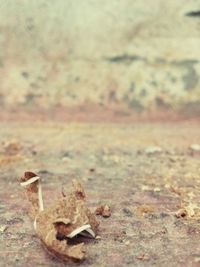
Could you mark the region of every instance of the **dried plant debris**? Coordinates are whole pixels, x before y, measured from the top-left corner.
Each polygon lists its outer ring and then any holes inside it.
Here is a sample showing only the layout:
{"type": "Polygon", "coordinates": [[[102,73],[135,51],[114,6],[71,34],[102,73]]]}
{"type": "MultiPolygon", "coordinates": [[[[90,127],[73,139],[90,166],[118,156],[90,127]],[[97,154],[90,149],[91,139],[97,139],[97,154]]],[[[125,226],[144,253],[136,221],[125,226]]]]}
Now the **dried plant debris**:
{"type": "Polygon", "coordinates": [[[178,218],[183,218],[185,217],[190,218],[194,217],[198,218],[200,214],[199,212],[199,208],[197,204],[195,203],[188,203],[184,205],[182,205],[182,206],[177,212],[176,210],[175,216],[178,218]]]}
{"type": "Polygon", "coordinates": [[[175,216],[178,218],[183,218],[187,216],[187,212],[186,209],[182,208],[179,209],[179,210],[175,212],[175,216]]]}
{"type": "Polygon", "coordinates": [[[85,202],[86,198],[84,190],[80,183],[76,180],[73,180],[74,191],[67,196],[63,193],[61,198],[56,201],[49,207],[44,209],[43,204],[41,185],[40,177],[31,172],[25,172],[24,177],[21,178],[21,185],[25,187],[28,200],[31,202],[32,206],[31,215],[34,219],[34,227],[40,239],[47,249],[54,255],[63,260],[73,259],[76,260],[84,260],[86,251],[83,243],[75,245],[71,245],[68,241],[78,235],[82,235],[91,238],[95,238],[99,224],[95,215],[86,206],[85,202]]]}
{"type": "Polygon", "coordinates": [[[100,215],[104,217],[110,217],[111,215],[111,210],[109,206],[105,204],[106,205],[102,205],[96,208],[95,213],[96,215],[100,215]]]}

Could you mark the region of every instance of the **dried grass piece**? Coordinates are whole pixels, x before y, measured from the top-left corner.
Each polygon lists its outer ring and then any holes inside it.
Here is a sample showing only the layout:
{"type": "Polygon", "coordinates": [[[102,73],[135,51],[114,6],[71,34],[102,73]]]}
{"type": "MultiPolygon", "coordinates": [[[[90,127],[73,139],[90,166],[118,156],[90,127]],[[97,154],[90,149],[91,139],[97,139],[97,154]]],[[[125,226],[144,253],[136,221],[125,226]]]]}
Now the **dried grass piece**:
{"type": "Polygon", "coordinates": [[[95,212],[96,215],[100,215],[104,217],[110,217],[111,215],[111,210],[109,206],[105,204],[106,205],[102,205],[98,207],[97,208],[95,212]]]}
{"type": "Polygon", "coordinates": [[[56,256],[64,260],[66,260],[70,258],[76,260],[80,260],[84,259],[86,251],[83,243],[74,246],[68,244],[67,240],[81,234],[95,238],[99,224],[94,214],[86,207],[85,200],[86,196],[83,188],[79,182],[73,179],[73,183],[74,191],[67,196],[64,193],[61,198],[54,202],[50,207],[43,209],[41,207],[41,199],[43,204],[42,196],[40,193],[40,180],[38,176],[31,172],[26,172],[23,178],[21,178],[21,185],[26,187],[26,193],[28,198],[32,205],[35,216],[34,226],[37,233],[42,242],[48,250],[56,256]]]}
{"type": "Polygon", "coordinates": [[[170,184],[169,190],[170,188],[170,191],[178,195],[179,196],[183,195],[182,194],[182,191],[178,188],[171,185],[170,184]]]}

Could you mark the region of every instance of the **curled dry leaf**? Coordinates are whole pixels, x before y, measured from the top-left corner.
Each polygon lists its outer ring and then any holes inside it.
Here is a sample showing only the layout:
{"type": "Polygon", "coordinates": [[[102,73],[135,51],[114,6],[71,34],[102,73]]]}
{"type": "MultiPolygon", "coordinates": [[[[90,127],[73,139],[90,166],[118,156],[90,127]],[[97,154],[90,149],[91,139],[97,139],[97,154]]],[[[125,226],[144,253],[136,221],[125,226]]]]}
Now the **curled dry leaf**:
{"type": "Polygon", "coordinates": [[[111,215],[111,210],[109,206],[107,205],[102,205],[98,207],[97,207],[95,211],[96,216],[97,215],[100,215],[104,217],[110,217],[111,215]]]}
{"type": "Polygon", "coordinates": [[[49,207],[44,209],[40,182],[40,178],[35,174],[27,171],[21,179],[21,185],[25,187],[27,196],[32,205],[32,211],[31,215],[35,218],[34,225],[35,229],[40,239],[47,249],[53,254],[63,260],[66,260],[70,258],[76,260],[81,260],[85,258],[86,251],[83,243],[76,245],[69,245],[67,241],[71,238],[73,238],[78,235],[88,236],[94,238],[96,235],[99,223],[97,220],[95,215],[86,207],[85,200],[86,196],[83,188],[79,182],[73,179],[73,183],[74,191],[67,196],[64,195],[49,207]]]}

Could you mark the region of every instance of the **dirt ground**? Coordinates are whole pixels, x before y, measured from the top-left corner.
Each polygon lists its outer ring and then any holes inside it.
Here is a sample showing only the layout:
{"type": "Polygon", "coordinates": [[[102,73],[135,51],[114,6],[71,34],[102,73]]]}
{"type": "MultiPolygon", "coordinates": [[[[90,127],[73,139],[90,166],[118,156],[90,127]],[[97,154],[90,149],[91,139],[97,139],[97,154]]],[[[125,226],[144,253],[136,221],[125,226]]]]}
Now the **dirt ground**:
{"type": "Polygon", "coordinates": [[[8,122],[2,121],[0,125],[0,230],[0,266],[18,266],[22,267],[37,266],[162,266],[200,266],[200,168],[200,152],[189,149],[192,144],[200,144],[200,131],[199,122],[184,121],[180,122],[150,123],[100,123],[28,122],[24,123],[13,121],[8,122]],[[100,204],[109,204],[112,210],[111,218],[99,218],[101,222],[99,230],[100,240],[87,240],[87,259],[80,264],[71,262],[64,264],[51,256],[44,250],[33,229],[33,222],[29,219],[27,212],[30,206],[24,197],[23,191],[17,180],[27,170],[34,171],[42,177],[43,191],[46,206],[61,194],[62,187],[68,192],[71,187],[71,180],[78,177],[84,185],[88,199],[88,205],[93,209],[100,204]],[[150,146],[155,146],[161,149],[150,148],[150,146]],[[177,213],[182,208],[182,213],[177,213]]]}

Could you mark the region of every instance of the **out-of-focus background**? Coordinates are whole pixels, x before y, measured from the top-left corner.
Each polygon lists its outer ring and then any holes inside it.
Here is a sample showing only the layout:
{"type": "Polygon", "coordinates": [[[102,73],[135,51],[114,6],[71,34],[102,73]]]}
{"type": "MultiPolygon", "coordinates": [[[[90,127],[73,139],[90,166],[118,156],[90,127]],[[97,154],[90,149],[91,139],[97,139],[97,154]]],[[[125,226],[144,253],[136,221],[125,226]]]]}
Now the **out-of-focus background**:
{"type": "Polygon", "coordinates": [[[200,1],[171,0],[167,1],[159,0],[108,0],[82,0],[51,0],[47,1],[43,0],[32,1],[22,0],[1,0],[0,5],[0,103],[4,109],[11,110],[21,107],[25,110],[29,108],[37,109],[69,108],[84,107],[97,113],[105,112],[107,108],[115,110],[115,114],[154,114],[170,112],[187,116],[200,116],[200,37],[200,1]]]}
{"type": "Polygon", "coordinates": [[[68,262],[64,264],[51,256],[44,250],[33,227],[33,221],[28,216],[30,206],[18,181],[25,171],[32,171],[41,177],[45,208],[61,196],[61,191],[69,193],[72,179],[76,178],[82,183],[86,191],[88,205],[93,212],[97,206],[108,204],[111,210],[111,217],[106,219],[98,216],[100,223],[98,234],[101,238],[85,240],[87,253],[85,261],[78,266],[93,267],[147,267],[151,266],[160,267],[200,267],[200,248],[199,244],[200,226],[200,100],[200,0],[0,0],[0,267],[32,267],[39,266],[52,267],[77,266],[77,263],[68,262]]]}

